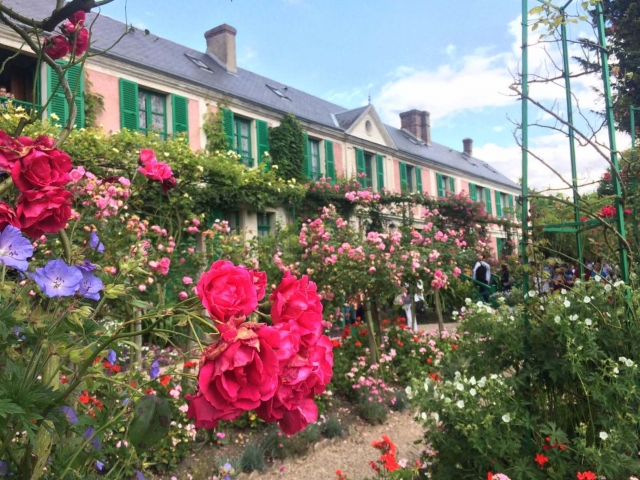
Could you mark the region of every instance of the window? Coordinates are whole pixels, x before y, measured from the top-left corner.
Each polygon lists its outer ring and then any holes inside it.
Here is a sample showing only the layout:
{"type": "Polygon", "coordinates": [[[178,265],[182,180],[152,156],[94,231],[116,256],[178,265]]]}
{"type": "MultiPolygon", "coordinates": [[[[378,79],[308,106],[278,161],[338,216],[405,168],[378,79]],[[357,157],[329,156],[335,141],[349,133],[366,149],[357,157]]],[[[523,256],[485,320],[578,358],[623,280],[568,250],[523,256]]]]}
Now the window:
{"type": "Polygon", "coordinates": [[[235,140],[235,150],[241,157],[241,162],[248,167],[253,167],[253,159],[251,153],[251,138],[250,121],[245,119],[236,117],[235,122],[234,134],[235,140]]]}
{"type": "Polygon", "coordinates": [[[415,167],[409,165],[408,164],[406,168],[407,172],[407,188],[409,192],[414,192],[415,190],[415,167]]]}
{"type": "Polygon", "coordinates": [[[502,238],[498,238],[497,237],[496,242],[497,257],[499,261],[501,259],[503,255],[504,245],[504,239],[502,238]]]}
{"type": "Polygon", "coordinates": [[[237,210],[232,212],[227,212],[224,214],[224,218],[228,223],[231,232],[239,234],[241,229],[240,214],[237,210]]]}
{"type": "Polygon", "coordinates": [[[365,172],[364,170],[365,176],[365,184],[363,185],[365,188],[369,187],[373,188],[373,155],[366,152],[364,156],[365,172]]]}
{"type": "Polygon", "coordinates": [[[310,170],[310,179],[317,180],[321,177],[320,160],[320,142],[315,139],[309,139],[310,170]]]}
{"type": "Polygon", "coordinates": [[[500,208],[496,214],[501,217],[506,215],[505,209],[512,209],[509,200],[509,195],[505,193],[496,191],[496,209],[500,204],[500,208]],[[499,203],[498,201],[499,198],[499,203]]]}
{"type": "MultiPolygon", "coordinates": [[[[281,89],[274,87],[270,85],[266,84],[267,87],[274,93],[279,97],[284,99],[291,100],[281,89]]],[[[286,86],[284,89],[286,90],[286,86]]]]}
{"type": "Polygon", "coordinates": [[[455,194],[455,178],[451,177],[438,173],[436,175],[436,180],[438,193],[438,197],[444,197],[449,194],[455,194]]]}
{"type": "Polygon", "coordinates": [[[145,134],[152,132],[158,133],[164,138],[166,138],[166,96],[139,88],[138,93],[138,130],[145,134]]]}
{"type": "Polygon", "coordinates": [[[273,214],[269,213],[262,212],[257,214],[258,232],[258,236],[269,236],[271,233],[271,218],[273,214]]]}
{"type": "Polygon", "coordinates": [[[480,202],[486,205],[486,197],[485,188],[480,186],[476,186],[476,201],[480,202]]]}
{"type": "Polygon", "coordinates": [[[213,73],[213,71],[203,62],[195,57],[186,53],[185,52],[185,56],[201,69],[210,72],[208,73],[213,73]]]}

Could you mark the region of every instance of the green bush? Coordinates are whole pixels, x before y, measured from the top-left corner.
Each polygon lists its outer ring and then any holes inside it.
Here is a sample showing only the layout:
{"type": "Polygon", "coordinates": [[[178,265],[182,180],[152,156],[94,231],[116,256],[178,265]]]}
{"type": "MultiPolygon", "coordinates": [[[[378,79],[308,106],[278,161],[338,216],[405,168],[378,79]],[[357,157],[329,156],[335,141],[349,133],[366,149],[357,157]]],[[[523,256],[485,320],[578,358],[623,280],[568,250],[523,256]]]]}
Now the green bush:
{"type": "Polygon", "coordinates": [[[342,436],[344,428],[338,419],[334,417],[329,417],[323,425],[322,423],[321,432],[323,436],[330,439],[342,436]]]}
{"type": "Polygon", "coordinates": [[[389,403],[389,408],[394,411],[398,412],[402,412],[408,407],[409,403],[408,397],[404,391],[398,390],[394,396],[389,403]]]}
{"type": "Polygon", "coordinates": [[[388,415],[388,406],[383,402],[377,401],[376,396],[370,397],[373,399],[369,401],[369,391],[366,387],[359,390],[361,395],[357,404],[357,411],[359,416],[364,420],[372,425],[385,423],[388,415]]]}
{"type": "Polygon", "coordinates": [[[240,458],[239,464],[242,472],[249,473],[255,470],[259,471],[263,470],[265,465],[263,451],[261,447],[257,445],[253,444],[248,444],[245,449],[240,458]]]}

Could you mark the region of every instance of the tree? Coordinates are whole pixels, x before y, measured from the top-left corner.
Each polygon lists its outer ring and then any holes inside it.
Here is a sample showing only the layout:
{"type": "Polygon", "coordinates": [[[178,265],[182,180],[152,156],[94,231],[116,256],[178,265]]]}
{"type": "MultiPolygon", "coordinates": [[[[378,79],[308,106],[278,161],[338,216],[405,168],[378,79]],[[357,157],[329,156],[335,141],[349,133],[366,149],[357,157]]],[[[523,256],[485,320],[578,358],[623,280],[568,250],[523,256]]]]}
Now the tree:
{"type": "Polygon", "coordinates": [[[305,136],[300,124],[293,115],[287,114],[283,119],[279,127],[271,128],[269,132],[269,139],[271,163],[273,166],[277,166],[278,174],[281,178],[288,180],[288,179],[305,180],[303,173],[303,165],[305,157],[305,136]]]}

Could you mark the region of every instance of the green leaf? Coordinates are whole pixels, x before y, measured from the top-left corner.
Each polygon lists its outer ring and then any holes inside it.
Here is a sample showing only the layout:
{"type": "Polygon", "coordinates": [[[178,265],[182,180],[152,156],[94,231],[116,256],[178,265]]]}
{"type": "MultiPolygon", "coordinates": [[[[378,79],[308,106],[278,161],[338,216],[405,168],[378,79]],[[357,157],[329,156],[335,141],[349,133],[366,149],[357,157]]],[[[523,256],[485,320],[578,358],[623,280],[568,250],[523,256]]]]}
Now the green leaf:
{"type": "Polygon", "coordinates": [[[164,399],[154,395],[146,395],[135,405],[134,416],[129,429],[129,438],[131,442],[137,450],[142,451],[147,450],[159,441],[166,433],[169,427],[171,420],[171,410],[168,402],[164,399]]]}
{"type": "Polygon", "coordinates": [[[9,414],[21,414],[25,413],[23,409],[16,404],[12,402],[8,399],[0,399],[0,417],[6,418],[9,414]]]}

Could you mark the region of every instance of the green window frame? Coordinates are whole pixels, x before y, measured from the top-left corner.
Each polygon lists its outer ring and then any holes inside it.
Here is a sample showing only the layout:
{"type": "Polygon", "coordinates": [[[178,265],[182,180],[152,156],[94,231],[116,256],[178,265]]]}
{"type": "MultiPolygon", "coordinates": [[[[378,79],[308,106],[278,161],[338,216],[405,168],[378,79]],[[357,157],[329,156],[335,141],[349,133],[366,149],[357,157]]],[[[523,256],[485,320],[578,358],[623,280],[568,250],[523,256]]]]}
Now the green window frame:
{"type": "Polygon", "coordinates": [[[255,120],[256,126],[256,133],[258,153],[258,164],[262,165],[265,161],[270,169],[270,159],[264,155],[269,152],[269,144],[268,140],[269,132],[268,122],[261,120],[255,120]]]}
{"type": "Polygon", "coordinates": [[[502,193],[499,191],[495,190],[495,195],[496,215],[498,217],[502,217],[503,215],[502,202],[502,193]]]}
{"type": "Polygon", "coordinates": [[[314,180],[318,180],[321,176],[321,169],[320,146],[320,141],[316,139],[310,138],[308,140],[309,162],[309,179],[314,180]]]}
{"type": "Polygon", "coordinates": [[[373,187],[373,155],[365,152],[364,157],[364,163],[365,171],[364,169],[365,177],[364,179],[366,184],[362,185],[366,188],[373,187]]]}
{"type": "Polygon", "coordinates": [[[485,188],[485,208],[487,212],[489,215],[493,215],[492,200],[492,196],[491,189],[487,188],[485,188]]]}
{"type": "Polygon", "coordinates": [[[399,162],[399,168],[400,184],[401,192],[405,192],[409,191],[408,177],[407,168],[407,164],[403,162],[399,162]]]}
{"type": "Polygon", "coordinates": [[[416,191],[421,194],[423,194],[422,176],[422,172],[420,167],[415,167],[416,183],[416,191]]]}
{"type": "Polygon", "coordinates": [[[471,183],[469,183],[469,196],[472,201],[477,201],[477,188],[475,184],[471,183]]]}
{"type": "Polygon", "coordinates": [[[234,149],[239,156],[240,154],[240,162],[250,168],[254,166],[252,154],[251,122],[251,121],[247,119],[239,117],[235,117],[234,134],[234,149]]]}
{"type": "Polygon", "coordinates": [[[376,187],[378,192],[380,193],[385,186],[384,179],[384,158],[381,154],[376,154],[376,180],[377,184],[376,187]]]}
{"type": "Polygon", "coordinates": [[[363,188],[366,188],[366,172],[365,159],[365,155],[363,150],[359,148],[355,148],[356,160],[356,171],[359,182],[363,188]]]}
{"type": "Polygon", "coordinates": [[[407,189],[410,193],[415,191],[415,181],[416,169],[415,167],[411,165],[407,165],[406,168],[406,173],[407,189]]]}
{"type": "Polygon", "coordinates": [[[441,173],[436,173],[437,192],[439,198],[445,197],[446,193],[446,191],[444,177],[441,173]]]}
{"type": "Polygon", "coordinates": [[[504,247],[504,239],[502,238],[497,238],[496,240],[496,244],[497,256],[498,260],[500,260],[502,256],[502,254],[504,247]]]}
{"type": "Polygon", "coordinates": [[[163,139],[167,139],[167,119],[166,110],[167,96],[153,91],[138,88],[138,131],[144,134],[153,133],[159,134],[163,139]]]}
{"type": "Polygon", "coordinates": [[[264,237],[265,236],[269,236],[271,233],[271,220],[272,214],[265,212],[258,212],[257,214],[258,236],[264,237]]]}
{"type": "Polygon", "coordinates": [[[337,179],[336,178],[336,174],[334,153],[334,149],[333,142],[328,140],[324,140],[325,154],[325,177],[329,178],[331,184],[335,184],[337,179]]]}

